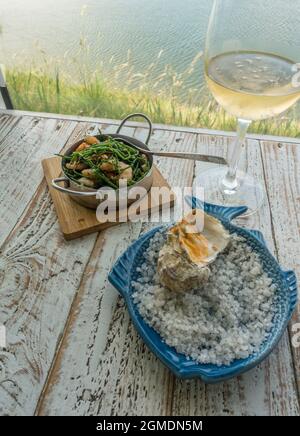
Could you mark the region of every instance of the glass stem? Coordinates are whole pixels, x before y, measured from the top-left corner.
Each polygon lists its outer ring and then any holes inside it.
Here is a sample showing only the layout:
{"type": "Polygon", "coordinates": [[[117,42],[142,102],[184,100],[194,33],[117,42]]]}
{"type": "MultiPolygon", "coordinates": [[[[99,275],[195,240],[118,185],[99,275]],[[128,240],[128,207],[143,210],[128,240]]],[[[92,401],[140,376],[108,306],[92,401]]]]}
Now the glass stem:
{"type": "Polygon", "coordinates": [[[225,194],[234,194],[238,188],[238,184],[237,173],[242,151],[244,147],[246,135],[249,127],[252,121],[242,119],[238,119],[237,128],[237,136],[232,152],[228,154],[229,169],[225,177],[222,182],[222,186],[225,194]]]}

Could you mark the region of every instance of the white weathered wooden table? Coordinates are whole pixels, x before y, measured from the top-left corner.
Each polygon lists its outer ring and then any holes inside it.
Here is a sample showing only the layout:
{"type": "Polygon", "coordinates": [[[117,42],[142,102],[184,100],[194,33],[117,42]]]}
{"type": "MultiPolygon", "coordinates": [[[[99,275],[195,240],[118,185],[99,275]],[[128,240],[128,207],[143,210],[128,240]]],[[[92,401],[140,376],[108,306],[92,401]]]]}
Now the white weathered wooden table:
{"type": "MultiPolygon", "coordinates": [[[[71,242],[66,242],[61,235],[54,210],[42,172],[41,159],[52,155],[99,125],[105,132],[114,132],[117,122],[110,120],[100,120],[0,111],[0,324],[5,324],[7,331],[7,349],[0,349],[0,415],[289,415],[299,415],[300,350],[291,346],[292,333],[287,331],[276,350],[265,362],[249,373],[223,384],[208,386],[199,381],[186,382],[176,379],[149,351],[135,331],[122,300],[107,282],[107,274],[118,255],[150,225],[143,223],[127,224],[71,242]]],[[[271,249],[285,268],[294,269],[300,277],[300,243],[299,230],[300,208],[300,148],[296,140],[250,136],[248,142],[246,162],[249,171],[263,181],[267,194],[267,202],[259,214],[248,219],[244,225],[262,230],[271,249]]],[[[184,150],[225,154],[231,135],[225,133],[157,125],[150,146],[166,150],[184,150]]],[[[187,161],[161,159],[157,161],[159,167],[171,184],[178,186],[191,186],[194,176],[204,167],[187,161]]],[[[143,124],[131,123],[127,129],[128,134],[142,137],[145,133],[143,124]]],[[[292,323],[299,322],[299,309],[292,323]]]]}

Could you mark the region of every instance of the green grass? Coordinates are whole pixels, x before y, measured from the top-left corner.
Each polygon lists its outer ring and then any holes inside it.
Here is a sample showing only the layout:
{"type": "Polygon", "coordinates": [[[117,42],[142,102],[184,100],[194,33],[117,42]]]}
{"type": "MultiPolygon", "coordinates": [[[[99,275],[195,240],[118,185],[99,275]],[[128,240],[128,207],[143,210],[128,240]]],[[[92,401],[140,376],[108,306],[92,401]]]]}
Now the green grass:
{"type": "MultiPolygon", "coordinates": [[[[174,76],[169,87],[160,86],[157,91],[153,91],[156,87],[145,74],[137,86],[133,86],[134,80],[138,75],[128,75],[121,80],[122,88],[115,85],[121,81],[115,78],[107,79],[104,74],[98,72],[94,74],[83,74],[82,80],[76,82],[66,75],[62,75],[57,71],[51,74],[41,70],[25,70],[16,68],[6,71],[6,78],[15,107],[21,110],[70,114],[95,117],[120,119],[131,112],[143,112],[147,114],[157,123],[225,130],[230,131],[235,130],[235,120],[229,116],[209,97],[205,91],[191,90],[186,92],[187,96],[184,104],[178,96],[178,92],[183,82],[174,76]]],[[[283,136],[300,137],[300,122],[296,115],[296,108],[281,118],[254,123],[250,130],[257,133],[283,136]]]]}

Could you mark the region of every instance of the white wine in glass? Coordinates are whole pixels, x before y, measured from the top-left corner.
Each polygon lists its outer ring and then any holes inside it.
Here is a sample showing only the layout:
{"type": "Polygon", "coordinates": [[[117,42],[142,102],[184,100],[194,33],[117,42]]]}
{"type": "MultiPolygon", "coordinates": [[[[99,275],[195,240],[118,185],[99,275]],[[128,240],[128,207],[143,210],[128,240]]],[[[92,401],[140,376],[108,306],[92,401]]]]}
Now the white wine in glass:
{"type": "Polygon", "coordinates": [[[205,200],[220,203],[227,206],[244,205],[248,207],[248,214],[254,213],[262,205],[264,198],[264,191],[260,183],[237,169],[248,128],[252,121],[265,119],[280,115],[300,99],[300,84],[296,76],[300,58],[300,38],[296,36],[300,34],[300,0],[263,0],[254,0],[250,2],[246,0],[215,0],[206,41],[205,74],[208,86],[217,102],[228,112],[238,118],[238,134],[234,149],[229,156],[230,167],[226,169],[220,168],[208,170],[195,180],[195,185],[205,188],[205,200]]]}
{"type": "Polygon", "coordinates": [[[269,118],[280,114],[286,110],[298,100],[300,96],[300,90],[293,87],[293,78],[295,74],[293,70],[295,63],[287,59],[266,53],[254,52],[238,52],[234,53],[226,53],[212,59],[208,64],[205,72],[208,85],[217,102],[222,106],[230,113],[237,117],[249,120],[259,120],[269,118]]]}

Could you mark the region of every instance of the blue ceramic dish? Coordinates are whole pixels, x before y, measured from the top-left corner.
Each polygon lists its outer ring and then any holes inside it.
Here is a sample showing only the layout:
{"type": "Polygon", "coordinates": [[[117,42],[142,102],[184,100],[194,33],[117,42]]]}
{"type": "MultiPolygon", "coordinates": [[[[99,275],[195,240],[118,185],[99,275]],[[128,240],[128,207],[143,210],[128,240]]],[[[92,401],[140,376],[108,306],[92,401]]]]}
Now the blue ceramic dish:
{"type": "Polygon", "coordinates": [[[184,355],[177,353],[175,349],[164,343],[159,334],[144,321],[132,299],[133,289],[131,285],[132,281],[136,281],[139,275],[136,270],[143,261],[143,253],[147,249],[150,240],[161,227],[154,228],[136,241],[128,249],[118,260],[109,275],[109,280],[116,288],[126,301],[131,318],[137,330],[147,345],[160,360],[178,377],[188,379],[197,377],[208,383],[217,383],[229,379],[253,368],[265,359],[271,352],[277,344],[284,332],[295,308],[297,301],[297,286],[295,273],[291,271],[283,271],[275,259],[268,250],[262,234],[258,231],[241,228],[231,224],[232,220],[245,212],[247,208],[242,207],[236,208],[227,208],[201,202],[195,198],[190,197],[186,199],[193,208],[204,208],[205,212],[219,219],[228,230],[245,238],[248,244],[259,254],[263,267],[277,288],[275,304],[277,309],[273,321],[273,327],[267,339],[262,345],[260,350],[246,359],[234,361],[230,366],[219,366],[208,364],[201,364],[187,359],[184,355]]]}

